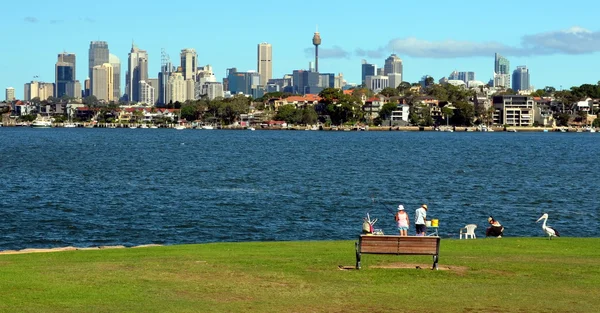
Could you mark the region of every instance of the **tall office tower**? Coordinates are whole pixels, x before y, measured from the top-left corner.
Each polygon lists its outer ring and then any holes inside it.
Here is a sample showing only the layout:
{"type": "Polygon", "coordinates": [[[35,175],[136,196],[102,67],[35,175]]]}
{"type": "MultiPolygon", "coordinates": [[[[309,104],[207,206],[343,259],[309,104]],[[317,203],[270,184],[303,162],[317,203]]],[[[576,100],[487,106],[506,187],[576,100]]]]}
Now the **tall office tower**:
{"type": "Polygon", "coordinates": [[[319,33],[318,30],[314,33],[314,35],[312,40],[314,47],[315,45],[315,72],[319,73],[318,64],[318,47],[321,43],[322,41],[319,33]]]}
{"type": "Polygon", "coordinates": [[[5,96],[6,102],[10,102],[15,100],[15,89],[12,87],[7,87],[5,91],[7,92],[5,92],[6,98],[5,96]]]}
{"type": "Polygon", "coordinates": [[[84,88],[82,94],[83,97],[87,97],[91,95],[91,78],[89,77],[84,80],[84,88]]]}
{"type": "Polygon", "coordinates": [[[449,75],[448,80],[458,80],[459,78],[458,79],[459,75],[459,72],[455,70],[449,75]]]}
{"type": "Polygon", "coordinates": [[[169,98],[170,92],[168,87],[169,77],[173,71],[173,67],[169,57],[165,50],[161,48],[161,70],[158,75],[158,85],[159,85],[157,94],[158,96],[158,104],[164,105],[169,102],[169,98]]]}
{"type": "Polygon", "coordinates": [[[35,98],[38,97],[39,83],[36,81],[32,81],[29,83],[24,84],[24,96],[23,100],[28,101],[30,101],[35,98]]]}
{"type": "Polygon", "coordinates": [[[141,50],[133,44],[131,50],[128,56],[128,69],[126,75],[126,89],[127,98],[129,102],[139,102],[140,98],[139,81],[148,81],[148,55],[145,50],[141,50]]]}
{"type": "Polygon", "coordinates": [[[396,89],[402,82],[402,74],[396,73],[391,73],[386,75],[384,75],[388,77],[389,83],[389,87],[396,89]]]}
{"type": "Polygon", "coordinates": [[[470,81],[474,81],[475,79],[475,73],[473,72],[458,72],[458,80],[461,80],[467,83],[470,81]]]}
{"type": "Polygon", "coordinates": [[[104,64],[109,62],[109,50],[107,42],[103,41],[91,41],[89,49],[89,58],[88,73],[90,80],[90,94],[94,94],[93,87],[94,86],[92,73],[93,71],[93,67],[104,64]]]}
{"type": "Polygon", "coordinates": [[[112,65],[113,69],[113,97],[114,101],[118,101],[121,97],[121,95],[122,97],[120,85],[121,87],[121,64],[120,59],[116,56],[112,54],[109,54],[109,63],[112,65]]]}
{"type": "Polygon", "coordinates": [[[170,75],[168,83],[168,94],[167,103],[171,102],[173,103],[178,102],[182,103],[186,101],[187,92],[186,87],[186,82],[182,74],[175,72],[170,75]]]}
{"type": "MultiPolygon", "coordinates": [[[[501,81],[505,84],[499,86],[507,87],[511,86],[510,81],[510,63],[508,59],[504,57],[497,53],[495,55],[495,60],[494,71],[495,75],[502,75],[502,77],[498,77],[498,79],[495,78],[494,81],[499,80],[497,81],[501,81]]],[[[497,88],[498,85],[493,86],[497,88]]]]}
{"type": "Polygon", "coordinates": [[[362,84],[366,84],[365,83],[366,76],[375,76],[377,72],[377,68],[376,65],[372,64],[368,64],[366,60],[362,60],[361,73],[362,84]]]}
{"type": "Polygon", "coordinates": [[[96,97],[99,100],[109,101],[113,101],[113,94],[114,96],[113,87],[113,69],[111,63],[104,63],[104,64],[95,66],[93,67],[92,76],[91,83],[92,81],[92,95],[96,97]]]}
{"type": "Polygon", "coordinates": [[[258,43],[257,64],[257,68],[260,78],[260,85],[265,87],[268,82],[268,80],[272,78],[272,48],[271,44],[267,43],[258,43]]]}
{"type": "Polygon", "coordinates": [[[342,73],[340,73],[335,77],[334,88],[341,89],[346,85],[346,81],[345,81],[342,73]]]}
{"type": "Polygon", "coordinates": [[[202,66],[197,68],[196,75],[196,83],[198,83],[201,85],[207,82],[216,82],[216,78],[214,74],[213,69],[211,65],[205,65],[207,66],[202,66]]]}
{"type": "Polygon", "coordinates": [[[525,66],[518,66],[514,71],[512,77],[512,89],[517,92],[519,91],[523,91],[530,90],[530,74],[528,68],[525,66]]]}
{"type": "Polygon", "coordinates": [[[143,80],[142,80],[138,82],[139,86],[140,99],[139,102],[146,104],[153,105],[155,102],[155,88],[152,86],[147,82],[143,80]]]}
{"type": "Polygon", "coordinates": [[[396,54],[392,54],[385,60],[384,71],[384,75],[393,74],[403,74],[403,62],[396,54]]]}
{"type": "Polygon", "coordinates": [[[64,52],[58,54],[57,61],[55,65],[55,88],[54,92],[55,96],[59,98],[65,95],[72,97],[80,97],[79,93],[75,94],[73,89],[73,85],[76,80],[76,58],[75,54],[71,53],[64,52]]]}
{"type": "Polygon", "coordinates": [[[181,56],[181,65],[183,73],[184,80],[191,79],[195,81],[195,77],[197,64],[197,54],[195,49],[188,49],[190,48],[181,50],[180,58],[181,56]]]}
{"type": "Polygon", "coordinates": [[[64,62],[72,64],[73,70],[73,79],[74,81],[77,80],[76,77],[76,56],[74,53],[70,53],[64,52],[63,53],[59,53],[57,57],[57,62],[64,62]]]}

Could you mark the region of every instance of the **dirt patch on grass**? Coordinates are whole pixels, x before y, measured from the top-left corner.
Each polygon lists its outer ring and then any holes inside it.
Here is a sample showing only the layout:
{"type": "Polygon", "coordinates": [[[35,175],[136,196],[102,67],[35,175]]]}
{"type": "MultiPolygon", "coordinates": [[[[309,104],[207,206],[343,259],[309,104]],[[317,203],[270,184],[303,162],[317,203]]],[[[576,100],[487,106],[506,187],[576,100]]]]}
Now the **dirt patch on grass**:
{"type": "MultiPolygon", "coordinates": [[[[379,265],[369,266],[369,268],[394,269],[431,270],[431,265],[408,263],[397,262],[383,265],[379,265]]],[[[454,266],[438,265],[438,270],[457,272],[455,273],[464,274],[469,268],[462,266],[454,266]]],[[[346,266],[340,265],[337,267],[341,270],[352,270],[356,269],[355,266],[346,266]]]]}
{"type": "MultiPolygon", "coordinates": [[[[41,249],[31,248],[19,250],[8,250],[0,251],[0,255],[5,254],[13,254],[36,253],[59,252],[65,251],[86,250],[112,249],[126,248],[125,246],[119,245],[117,246],[109,246],[87,247],[71,247],[73,246],[53,248],[41,249]]],[[[140,246],[131,247],[133,248],[148,247],[159,246],[161,245],[144,245],[140,246]]]]}

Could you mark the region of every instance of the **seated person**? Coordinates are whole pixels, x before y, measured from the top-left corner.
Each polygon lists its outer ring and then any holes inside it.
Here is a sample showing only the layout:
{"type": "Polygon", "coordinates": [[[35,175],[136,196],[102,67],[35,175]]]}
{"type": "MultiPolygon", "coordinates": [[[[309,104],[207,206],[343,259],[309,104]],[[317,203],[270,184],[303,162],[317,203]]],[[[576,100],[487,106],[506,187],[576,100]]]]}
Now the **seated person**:
{"type": "Polygon", "coordinates": [[[491,226],[486,229],[486,237],[491,236],[501,238],[503,234],[504,228],[499,222],[492,217],[490,216],[488,219],[488,221],[491,226]]]}

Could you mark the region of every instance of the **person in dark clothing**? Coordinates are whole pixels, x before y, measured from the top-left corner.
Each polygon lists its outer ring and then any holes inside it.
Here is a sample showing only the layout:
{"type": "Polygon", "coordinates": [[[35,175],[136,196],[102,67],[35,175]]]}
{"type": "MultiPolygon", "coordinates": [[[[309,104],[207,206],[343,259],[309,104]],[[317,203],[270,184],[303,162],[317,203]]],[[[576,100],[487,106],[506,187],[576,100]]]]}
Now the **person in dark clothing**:
{"type": "Polygon", "coordinates": [[[502,238],[503,234],[504,228],[499,222],[492,217],[491,216],[488,218],[488,222],[491,226],[486,229],[486,237],[493,237],[502,238]]]}

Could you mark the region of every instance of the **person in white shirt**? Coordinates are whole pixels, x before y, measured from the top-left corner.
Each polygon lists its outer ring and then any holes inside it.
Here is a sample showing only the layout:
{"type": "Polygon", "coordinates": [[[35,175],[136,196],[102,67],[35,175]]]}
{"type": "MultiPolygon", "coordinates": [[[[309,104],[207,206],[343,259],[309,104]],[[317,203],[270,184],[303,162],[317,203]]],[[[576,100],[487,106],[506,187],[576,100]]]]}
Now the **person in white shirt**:
{"type": "Polygon", "coordinates": [[[428,207],[425,203],[421,207],[416,210],[415,215],[415,221],[416,235],[419,236],[425,236],[426,234],[426,218],[428,207]]]}

